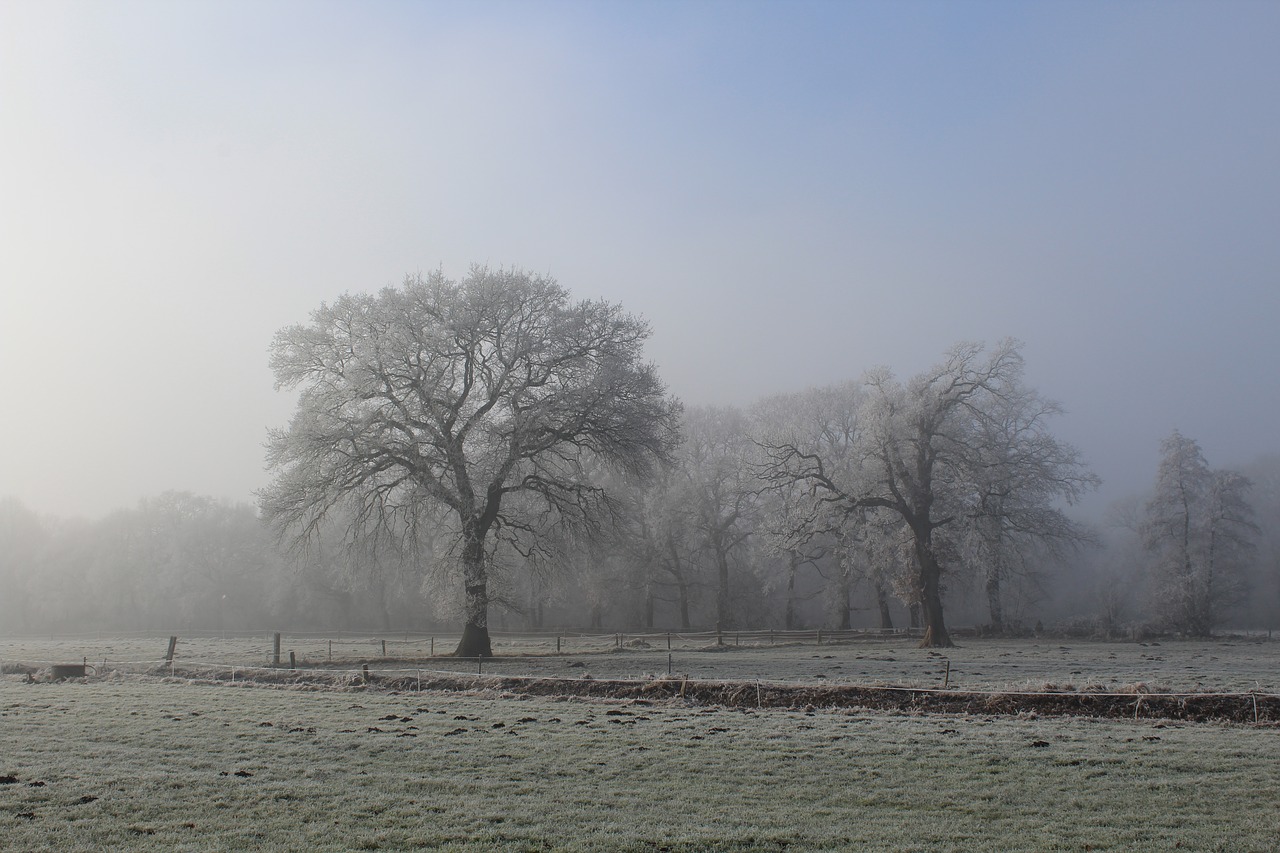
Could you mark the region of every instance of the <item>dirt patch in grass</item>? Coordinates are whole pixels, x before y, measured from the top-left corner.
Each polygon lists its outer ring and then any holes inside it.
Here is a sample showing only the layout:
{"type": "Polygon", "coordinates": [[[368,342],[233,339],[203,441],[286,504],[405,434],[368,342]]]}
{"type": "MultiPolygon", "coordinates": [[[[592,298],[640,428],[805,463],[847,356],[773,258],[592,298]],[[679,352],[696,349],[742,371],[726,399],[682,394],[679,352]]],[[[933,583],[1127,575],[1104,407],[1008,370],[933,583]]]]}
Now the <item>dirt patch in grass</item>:
{"type": "MultiPolygon", "coordinates": [[[[1077,716],[1103,718],[1159,719],[1280,725],[1280,696],[1266,693],[1169,693],[1150,690],[1141,684],[1125,690],[1061,690],[980,692],[888,686],[810,686],[751,681],[707,681],[676,677],[641,679],[541,678],[494,676],[453,676],[431,673],[395,677],[324,673],[316,670],[256,670],[239,674],[240,682],[378,689],[401,691],[494,692],[515,696],[574,697],[675,703],[738,708],[775,708],[788,709],[855,708],[916,714],[927,713],[1001,715],[1077,716]]],[[[172,675],[186,679],[231,681],[229,673],[177,670],[172,675]]]]}

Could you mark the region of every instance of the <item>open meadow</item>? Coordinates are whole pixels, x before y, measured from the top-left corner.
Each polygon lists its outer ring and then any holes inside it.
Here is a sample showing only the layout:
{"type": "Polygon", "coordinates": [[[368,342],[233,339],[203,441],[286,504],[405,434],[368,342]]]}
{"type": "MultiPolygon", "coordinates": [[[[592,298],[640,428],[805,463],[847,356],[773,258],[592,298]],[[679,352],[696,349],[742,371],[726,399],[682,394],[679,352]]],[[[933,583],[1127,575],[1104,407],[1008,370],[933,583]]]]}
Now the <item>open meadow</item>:
{"type": "MultiPolygon", "coordinates": [[[[1280,693],[1280,644],[1261,636],[1230,636],[1198,641],[1102,642],[1040,638],[1023,640],[964,638],[952,649],[920,650],[914,639],[900,635],[852,634],[817,644],[811,631],[804,641],[786,640],[780,631],[774,643],[760,635],[725,635],[726,645],[716,646],[711,635],[548,635],[495,635],[495,657],[482,662],[484,674],[543,677],[640,678],[670,673],[697,679],[756,680],[801,684],[881,684],[985,690],[1041,689],[1045,686],[1113,688],[1141,684],[1153,690],[1280,693]]],[[[298,668],[358,672],[367,664],[372,672],[392,675],[419,672],[476,673],[478,662],[448,657],[458,637],[373,634],[365,636],[284,635],[280,644],[283,663],[293,651],[298,668]]],[[[86,662],[100,672],[145,672],[164,665],[168,639],[163,636],[0,639],[0,665],[41,667],[60,662],[86,662]]],[[[177,668],[230,672],[265,667],[273,661],[272,636],[180,637],[173,657],[177,668]]]]}
{"type": "MultiPolygon", "coordinates": [[[[848,708],[730,708],[679,701],[523,696],[500,689],[397,691],[374,687],[214,681],[112,669],[84,680],[30,682],[11,670],[0,681],[0,850],[321,850],[437,848],[475,850],[820,850],[824,849],[949,850],[1272,850],[1280,832],[1280,731],[1273,725],[990,714],[899,714],[848,708]]],[[[1226,640],[1162,645],[976,641],[946,652],[953,677],[966,687],[1149,682],[1173,689],[1275,690],[1278,643],[1226,640]]],[[[672,652],[696,677],[858,682],[937,681],[939,657],[901,641],[672,652]]],[[[643,676],[667,661],[665,648],[495,660],[485,667],[562,666],[572,675],[643,676]]],[[[88,640],[0,643],[4,663],[54,652],[65,659],[88,640]]],[[[131,641],[110,641],[122,661],[131,641]]],[[[388,671],[404,665],[370,657],[388,671]]]]}

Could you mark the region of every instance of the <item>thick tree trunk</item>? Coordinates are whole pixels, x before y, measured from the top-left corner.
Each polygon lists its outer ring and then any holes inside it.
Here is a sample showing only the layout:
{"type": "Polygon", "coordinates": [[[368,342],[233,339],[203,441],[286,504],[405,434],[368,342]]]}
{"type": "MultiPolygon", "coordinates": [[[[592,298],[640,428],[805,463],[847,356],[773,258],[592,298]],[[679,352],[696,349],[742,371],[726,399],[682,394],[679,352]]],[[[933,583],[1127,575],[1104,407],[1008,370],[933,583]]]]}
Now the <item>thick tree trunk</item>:
{"type": "Polygon", "coordinates": [[[909,605],[909,628],[913,630],[920,628],[920,605],[917,600],[909,605]]]}
{"type": "Polygon", "coordinates": [[[492,651],[489,633],[487,626],[478,626],[468,621],[464,626],[462,638],[455,652],[455,656],[462,657],[492,657],[492,651]]]}
{"type": "Polygon", "coordinates": [[[492,657],[492,649],[487,622],[488,610],[487,583],[482,582],[477,584],[470,584],[466,587],[465,612],[465,622],[462,637],[454,654],[460,657],[492,657]]]}
{"type": "Polygon", "coordinates": [[[925,632],[919,646],[923,648],[938,648],[953,646],[944,622],[940,580],[941,568],[931,549],[926,545],[917,548],[920,569],[919,576],[920,600],[925,632]]]}
{"type": "Polygon", "coordinates": [[[462,637],[454,655],[460,657],[492,657],[492,650],[488,626],[487,568],[485,563],[482,538],[473,534],[464,547],[462,559],[465,588],[464,611],[465,622],[462,637]]]}

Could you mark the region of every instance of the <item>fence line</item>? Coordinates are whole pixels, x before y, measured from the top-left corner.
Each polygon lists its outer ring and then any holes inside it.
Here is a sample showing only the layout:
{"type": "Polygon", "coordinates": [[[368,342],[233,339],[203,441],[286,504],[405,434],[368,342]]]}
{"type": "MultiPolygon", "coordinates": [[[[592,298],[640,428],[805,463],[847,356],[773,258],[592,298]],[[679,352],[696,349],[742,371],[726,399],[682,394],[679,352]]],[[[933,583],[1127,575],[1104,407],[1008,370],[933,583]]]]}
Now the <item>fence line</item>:
{"type": "MultiPolygon", "coordinates": [[[[1232,698],[1237,699],[1253,698],[1280,699],[1280,694],[1264,691],[1192,691],[1170,692],[1139,691],[1131,692],[1099,691],[1029,690],[923,687],[899,685],[859,685],[852,683],[830,682],[818,685],[811,681],[770,678],[705,678],[689,679],[685,676],[671,676],[668,680],[683,678],[703,684],[726,686],[749,684],[788,687],[859,687],[888,692],[1011,697],[1077,696],[1138,699],[1232,698]]],[[[409,673],[455,677],[473,675],[458,670],[411,667],[372,668],[367,665],[356,668],[277,667],[201,662],[204,668],[243,672],[256,671],[276,674],[290,672],[305,674],[376,676],[409,673]]],[[[489,680],[546,681],[576,682],[585,680],[580,676],[503,674],[478,672],[474,677],[489,680]]],[[[632,683],[645,683],[663,678],[617,678],[588,679],[593,682],[616,681],[632,683]]],[[[459,661],[491,663],[495,658],[453,658],[459,661]]],[[[168,663],[162,659],[146,663],[168,663]]]]}
{"type": "MultiPolygon", "coordinates": [[[[1033,697],[1055,696],[1079,696],[1140,699],[1145,698],[1249,698],[1280,699],[1280,694],[1266,691],[1191,691],[1169,692],[1142,691],[1126,692],[1102,691],[1027,690],[908,686],[902,685],[859,685],[849,682],[827,682],[819,686],[812,681],[771,678],[718,678],[700,677],[695,679],[698,683],[725,686],[755,683],[763,686],[808,687],[864,687],[878,691],[954,695],[1033,697]]],[[[242,663],[234,664],[203,661],[196,662],[201,668],[240,672],[293,673],[321,675],[341,675],[380,676],[397,673],[412,673],[455,677],[472,675],[455,669],[436,669],[428,667],[406,667],[372,668],[367,664],[357,668],[302,666],[261,666],[242,663]]],[[[476,677],[493,680],[544,681],[576,682],[585,680],[580,676],[491,673],[475,673],[476,677]]],[[[161,658],[152,660],[111,661],[112,664],[144,664],[157,666],[171,664],[174,674],[181,670],[177,662],[161,658]]],[[[518,658],[464,657],[450,659],[462,662],[489,664],[518,661],[518,658]]],[[[661,679],[655,678],[616,677],[589,680],[643,683],[661,679]]],[[[49,665],[54,661],[22,661],[49,665]]]]}

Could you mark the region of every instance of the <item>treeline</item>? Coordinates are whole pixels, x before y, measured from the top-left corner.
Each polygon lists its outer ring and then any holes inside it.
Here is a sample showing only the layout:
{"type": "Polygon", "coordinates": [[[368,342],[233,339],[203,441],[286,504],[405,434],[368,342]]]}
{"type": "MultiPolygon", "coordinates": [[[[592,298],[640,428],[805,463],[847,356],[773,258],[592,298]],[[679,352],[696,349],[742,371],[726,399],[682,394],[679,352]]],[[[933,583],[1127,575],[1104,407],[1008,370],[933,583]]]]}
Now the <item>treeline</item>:
{"type": "MultiPolygon", "coordinates": [[[[849,388],[840,386],[769,399],[750,409],[700,407],[686,410],[679,463],[647,486],[613,479],[614,516],[589,531],[561,532],[556,543],[523,554],[509,546],[500,554],[494,628],[511,630],[560,628],[643,629],[903,627],[912,624],[910,550],[889,525],[850,540],[796,531],[796,495],[769,486],[765,435],[779,436],[779,419],[809,423],[831,441],[853,422],[836,402],[849,388]]],[[[450,556],[426,530],[413,541],[385,536],[350,542],[348,519],[334,517],[310,548],[297,552],[281,545],[253,506],[171,491],[93,522],[39,516],[12,498],[0,500],[0,631],[11,634],[105,631],[456,630],[458,614],[450,556]]],[[[1042,625],[1100,636],[1125,636],[1136,630],[1197,632],[1226,627],[1270,628],[1280,623],[1280,534],[1272,522],[1280,515],[1280,455],[1263,458],[1238,473],[1209,469],[1194,441],[1176,434],[1168,440],[1151,493],[1125,502],[1088,532],[1096,539],[1062,551],[1029,542],[1007,553],[999,583],[991,584],[991,553],[978,548],[970,532],[947,545],[946,597],[952,622],[1017,633],[1042,625]]]]}

